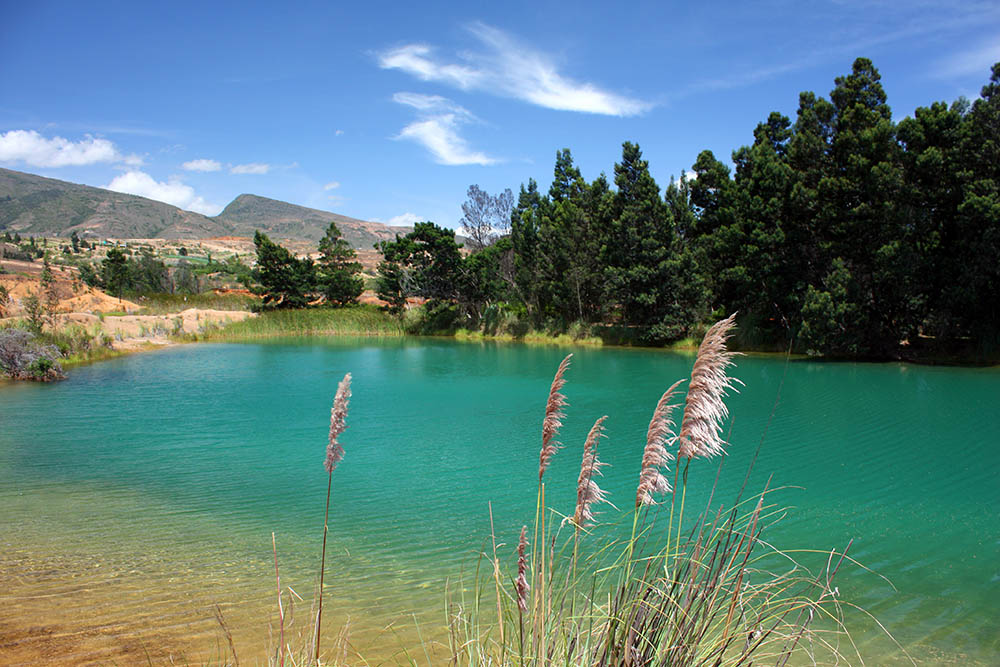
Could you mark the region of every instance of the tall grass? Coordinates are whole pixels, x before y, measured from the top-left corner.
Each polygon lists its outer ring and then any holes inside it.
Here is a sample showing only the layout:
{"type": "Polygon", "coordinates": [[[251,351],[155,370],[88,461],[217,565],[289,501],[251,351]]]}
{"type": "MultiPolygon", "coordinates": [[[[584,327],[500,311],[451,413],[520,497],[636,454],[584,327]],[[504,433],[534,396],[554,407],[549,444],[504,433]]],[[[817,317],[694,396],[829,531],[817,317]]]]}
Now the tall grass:
{"type": "Polygon", "coordinates": [[[206,332],[198,336],[197,340],[218,341],[245,341],[280,336],[349,335],[402,336],[403,331],[397,319],[373,306],[360,305],[334,309],[322,308],[295,310],[266,311],[257,316],[206,332]]]}

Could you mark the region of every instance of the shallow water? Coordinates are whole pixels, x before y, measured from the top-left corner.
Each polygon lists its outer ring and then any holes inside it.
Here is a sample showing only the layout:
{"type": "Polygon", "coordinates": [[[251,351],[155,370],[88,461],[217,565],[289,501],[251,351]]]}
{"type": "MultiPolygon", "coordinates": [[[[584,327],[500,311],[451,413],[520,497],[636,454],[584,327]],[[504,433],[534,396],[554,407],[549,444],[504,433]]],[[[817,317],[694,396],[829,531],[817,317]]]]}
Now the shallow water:
{"type": "MultiPolygon", "coordinates": [[[[323,642],[331,646],[345,626],[351,653],[397,660],[442,636],[446,586],[456,597],[470,580],[490,532],[488,503],[492,503],[501,559],[511,561],[518,530],[533,520],[541,414],[552,375],[566,349],[515,345],[461,344],[438,340],[341,339],[182,346],[76,369],[59,385],[0,384],[0,663],[116,661],[120,664],[210,660],[229,651],[213,612],[218,604],[244,662],[263,658],[276,608],[271,532],[276,534],[282,584],[298,592],[291,633],[308,626],[319,555],[327,477],[323,468],[330,401],[345,371],[355,376],[343,461],[333,477],[323,642]]],[[[842,548],[853,537],[852,556],[882,577],[851,566],[837,574],[840,595],[872,612],[919,663],[995,664],[1000,658],[1000,410],[1000,372],[996,369],[923,368],[893,364],[833,364],[750,356],[739,358],[734,374],[746,385],[728,401],[732,414],[730,455],[723,467],[717,498],[732,499],[766,429],[749,488],[792,486],[774,497],[790,510],[764,537],[784,550],[842,548]]],[[[663,389],[690,372],[691,356],[647,350],[576,349],[565,392],[570,400],[560,451],[546,475],[548,505],[572,513],[580,447],[594,419],[609,414],[600,458],[610,464],[602,484],[620,508],[631,503],[648,419],[663,389]]],[[[909,664],[893,642],[857,613],[855,638],[869,664],[909,664]]],[[[690,470],[689,503],[705,502],[717,466],[698,461],[690,470]]]]}

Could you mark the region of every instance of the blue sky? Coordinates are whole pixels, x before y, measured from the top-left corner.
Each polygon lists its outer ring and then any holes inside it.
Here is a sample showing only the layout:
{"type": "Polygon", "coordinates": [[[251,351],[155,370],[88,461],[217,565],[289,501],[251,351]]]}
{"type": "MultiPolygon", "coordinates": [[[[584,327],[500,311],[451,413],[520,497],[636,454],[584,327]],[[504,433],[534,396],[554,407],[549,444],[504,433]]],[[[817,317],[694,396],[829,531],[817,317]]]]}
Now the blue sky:
{"type": "Polygon", "coordinates": [[[1000,2],[835,2],[683,3],[437,3],[327,2],[258,6],[254,3],[0,2],[0,166],[147,196],[211,215],[246,191],[364,219],[403,223],[427,219],[455,228],[470,183],[494,193],[534,179],[547,188],[557,150],[568,146],[587,179],[612,170],[624,140],[638,141],[661,187],[690,166],[703,148],[726,160],[734,149],[751,141],[753,127],[774,109],[794,117],[799,91],[812,90],[825,97],[856,56],[870,57],[880,70],[896,120],[933,101],[977,96],[1000,52],[1000,2]]]}

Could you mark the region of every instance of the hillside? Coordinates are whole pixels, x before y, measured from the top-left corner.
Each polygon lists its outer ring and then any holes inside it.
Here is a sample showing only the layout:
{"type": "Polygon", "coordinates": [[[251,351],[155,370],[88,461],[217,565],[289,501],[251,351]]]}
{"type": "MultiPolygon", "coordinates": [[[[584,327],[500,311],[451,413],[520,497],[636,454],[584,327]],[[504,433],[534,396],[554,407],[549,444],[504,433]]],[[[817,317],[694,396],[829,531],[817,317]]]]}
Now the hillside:
{"type": "Polygon", "coordinates": [[[257,228],[277,239],[318,241],[331,221],[335,221],[346,239],[356,248],[370,250],[375,241],[392,238],[397,233],[407,233],[411,228],[393,227],[248,194],[240,195],[218,216],[209,217],[146,198],[0,168],[0,231],[16,232],[23,236],[50,236],[67,237],[75,230],[81,237],[86,231],[100,238],[137,238],[198,239],[226,236],[252,237],[257,228]]]}
{"type": "Polygon", "coordinates": [[[355,248],[371,249],[374,243],[381,240],[392,240],[396,233],[407,234],[413,227],[391,227],[380,223],[364,221],[325,211],[313,209],[250,194],[241,194],[213,219],[227,226],[233,236],[252,236],[255,230],[260,230],[272,237],[318,241],[325,233],[331,221],[336,223],[345,239],[355,248]]]}
{"type": "Polygon", "coordinates": [[[81,234],[88,230],[100,237],[123,238],[200,238],[225,234],[217,222],[205,216],[145,198],[0,168],[0,229],[19,233],[23,236],[68,236],[74,230],[81,234]]]}

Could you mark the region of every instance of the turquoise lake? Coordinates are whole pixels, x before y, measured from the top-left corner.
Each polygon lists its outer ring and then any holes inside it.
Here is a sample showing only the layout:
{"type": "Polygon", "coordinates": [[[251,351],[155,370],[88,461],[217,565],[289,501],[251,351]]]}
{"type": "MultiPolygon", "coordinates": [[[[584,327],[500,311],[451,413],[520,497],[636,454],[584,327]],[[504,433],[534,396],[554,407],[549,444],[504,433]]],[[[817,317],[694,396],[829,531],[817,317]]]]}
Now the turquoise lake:
{"type": "MultiPolygon", "coordinates": [[[[488,547],[491,505],[502,560],[512,569],[518,531],[533,520],[542,412],[553,373],[568,350],[575,354],[564,392],[569,401],[560,450],[546,475],[548,506],[572,514],[583,439],[597,417],[609,415],[599,456],[609,464],[601,484],[621,509],[632,504],[648,419],[664,388],[689,375],[693,356],[662,351],[460,343],[436,339],[316,338],[252,344],[190,344],[76,368],[58,385],[0,383],[0,664],[32,664],[30,656],[49,655],[48,664],[184,660],[197,664],[227,652],[213,611],[218,604],[246,663],[262,658],[276,613],[272,531],[276,537],[282,584],[298,592],[293,629],[307,626],[318,566],[327,478],[323,467],[331,399],[346,371],[354,378],[343,461],[333,477],[324,630],[330,644],[342,630],[355,651],[382,660],[424,660],[419,643],[441,637],[446,592],[469,588],[479,553],[488,547]]],[[[771,499],[789,510],[763,536],[782,550],[840,550],[853,538],[850,554],[869,570],[846,565],[836,577],[841,597],[872,613],[918,664],[998,664],[1000,650],[1000,370],[814,362],[752,355],[738,358],[732,373],[746,385],[730,397],[729,456],[724,460],[716,499],[733,499],[764,435],[748,488],[785,487],[771,499]]],[[[910,664],[902,650],[861,613],[848,615],[867,664],[910,664]]],[[[705,504],[719,461],[695,461],[690,468],[688,502],[705,504]]],[[[602,506],[599,520],[618,521],[616,510],[602,506]]],[[[826,562],[823,554],[802,554],[806,563],[826,562]]]]}

